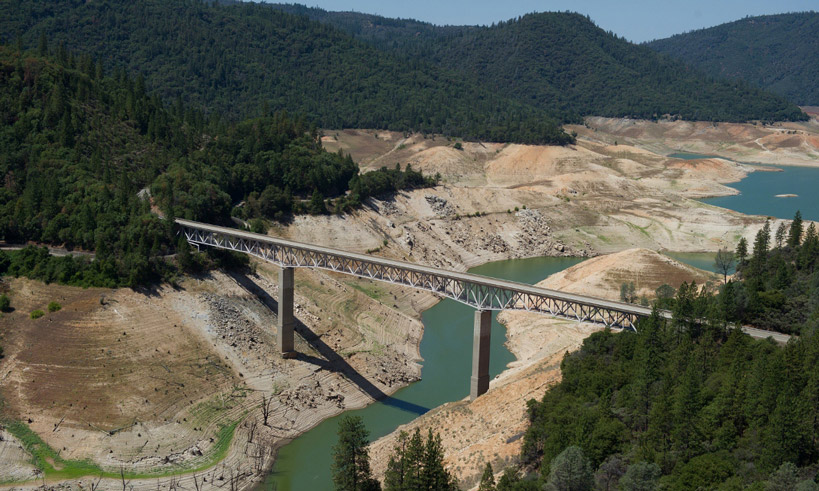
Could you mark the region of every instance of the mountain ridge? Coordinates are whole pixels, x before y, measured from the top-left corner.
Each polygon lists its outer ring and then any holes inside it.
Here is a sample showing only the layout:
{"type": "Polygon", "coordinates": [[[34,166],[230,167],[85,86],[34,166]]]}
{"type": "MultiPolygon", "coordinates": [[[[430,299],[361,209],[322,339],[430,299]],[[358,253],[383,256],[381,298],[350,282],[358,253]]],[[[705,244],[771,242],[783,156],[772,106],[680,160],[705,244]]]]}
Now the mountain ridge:
{"type": "Polygon", "coordinates": [[[819,12],[796,12],[783,14],[749,17],[720,25],[679,34],[668,38],[651,41],[646,45],[659,52],[676,57],[712,76],[733,79],[742,79],[756,86],[778,94],[800,105],[807,106],[819,105],[819,87],[815,82],[819,76],[819,22],[819,12]]]}
{"type": "MultiPolygon", "coordinates": [[[[806,119],[796,105],[742,83],[711,80],[683,65],[603,31],[583,15],[566,13],[531,14],[487,27],[437,27],[415,21],[345,13],[349,30],[284,12],[269,4],[142,1],[134,4],[118,0],[68,2],[23,0],[14,6],[0,4],[0,37],[11,39],[21,35],[23,45],[34,46],[39,35],[102,58],[105,62],[144,74],[167,102],[181,96],[185,103],[236,119],[257,115],[266,108],[297,113],[325,128],[353,127],[441,133],[462,138],[527,143],[570,143],[571,137],[560,132],[556,122],[579,122],[582,116],[593,115],[655,119],[665,117],[721,121],[806,119]],[[384,41],[369,42],[348,32],[363,20],[379,27],[384,41]]],[[[318,13],[291,6],[291,10],[318,13]]]]}

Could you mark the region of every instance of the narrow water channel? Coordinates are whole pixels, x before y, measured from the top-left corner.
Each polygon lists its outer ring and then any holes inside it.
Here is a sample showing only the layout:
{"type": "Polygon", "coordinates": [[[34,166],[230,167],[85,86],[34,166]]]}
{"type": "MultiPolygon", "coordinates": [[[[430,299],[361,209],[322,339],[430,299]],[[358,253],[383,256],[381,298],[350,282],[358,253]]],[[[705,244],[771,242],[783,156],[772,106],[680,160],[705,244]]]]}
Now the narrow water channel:
{"type": "MultiPolygon", "coordinates": [[[[425,328],[420,348],[423,359],[422,380],[402,389],[390,397],[359,410],[348,411],[339,416],[326,420],[281,449],[272,473],[266,480],[262,489],[275,489],[279,491],[300,490],[332,490],[331,473],[331,448],[336,443],[338,422],[343,415],[356,415],[362,417],[372,440],[392,432],[395,428],[444,403],[460,399],[468,395],[471,365],[473,309],[447,298],[423,313],[422,318],[425,328]]],[[[554,273],[581,262],[583,258],[564,258],[541,257],[537,258],[501,261],[487,264],[471,269],[472,273],[533,284],[554,273]]],[[[505,347],[505,329],[493,318],[491,339],[490,378],[500,374],[514,357],[505,347]]]]}

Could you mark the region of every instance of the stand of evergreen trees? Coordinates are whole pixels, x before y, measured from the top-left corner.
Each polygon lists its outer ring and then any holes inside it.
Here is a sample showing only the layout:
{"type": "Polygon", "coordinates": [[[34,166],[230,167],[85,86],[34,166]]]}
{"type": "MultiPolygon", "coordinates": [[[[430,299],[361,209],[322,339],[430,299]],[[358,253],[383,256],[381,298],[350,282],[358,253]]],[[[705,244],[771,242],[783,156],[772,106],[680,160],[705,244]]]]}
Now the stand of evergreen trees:
{"type": "Polygon", "coordinates": [[[248,220],[268,219],[285,220],[294,213],[346,212],[360,205],[365,198],[436,184],[436,180],[407,168],[385,169],[361,175],[351,157],[322,150],[317,129],[302,118],[280,113],[236,123],[225,123],[185,107],[180,100],[167,109],[158,96],[147,91],[145,80],[129,78],[121,68],[106,76],[101,65],[88,55],[75,55],[61,45],[54,50],[43,36],[36,54],[0,45],[0,174],[5,179],[0,187],[0,240],[13,243],[32,242],[94,252],[94,260],[80,257],[51,257],[43,247],[0,253],[0,274],[22,275],[46,281],[86,286],[136,286],[174,277],[179,266],[194,267],[230,259],[217,253],[212,260],[186,258],[174,266],[162,258],[178,252],[171,217],[228,224],[232,214],[248,220]]]}
{"type": "MultiPolygon", "coordinates": [[[[388,464],[383,488],[387,491],[454,491],[458,489],[457,480],[443,466],[444,455],[440,436],[429,430],[426,441],[418,428],[411,436],[405,432],[401,432],[388,464]]],[[[333,448],[333,481],[335,489],[339,491],[365,491],[381,489],[380,483],[372,477],[369,464],[368,443],[368,433],[361,418],[356,416],[347,416],[340,421],[338,433],[339,441],[333,448]]]]}
{"type": "Polygon", "coordinates": [[[682,35],[673,54],[686,50],[695,52],[702,58],[712,55],[711,42],[721,42],[726,53],[744,52],[739,59],[723,55],[710,63],[725,71],[729,65],[733,81],[720,80],[718,70],[707,70],[708,76],[670,57],[659,54],[648,47],[635,45],[596,26],[587,16],[566,12],[546,12],[529,14],[487,26],[438,26],[409,19],[395,19],[355,12],[333,12],[291,4],[276,4],[272,7],[332,25],[389,53],[412,56],[456,72],[463,77],[476,79],[483,85],[544,110],[565,121],[577,121],[579,117],[589,115],[653,119],[668,115],[689,120],[738,121],[755,120],[774,121],[784,119],[806,120],[807,116],[794,103],[754,87],[755,77],[765,78],[768,83],[761,86],[771,90],[784,83],[815,93],[815,86],[805,74],[815,72],[810,43],[794,40],[783,42],[791,30],[799,28],[800,40],[810,40],[814,23],[795,21],[777,28],[773,38],[746,33],[741,43],[724,34],[699,40],[693,48],[685,41],[696,36],[682,35]],[[764,71],[746,68],[768,63],[764,71]],[[800,85],[790,75],[795,72],[800,73],[800,85]],[[742,70],[750,77],[735,77],[742,70]],[[798,46],[799,55],[790,48],[798,46]]]}
{"type": "Polygon", "coordinates": [[[765,90],[781,95],[796,104],[807,106],[819,106],[819,86],[815,82],[819,77],[819,46],[816,42],[816,36],[819,31],[819,12],[812,11],[750,17],[708,28],[691,31],[647,43],[650,48],[681,60],[714,77],[743,80],[765,90]]]}
{"type": "Polygon", "coordinates": [[[660,302],[673,311],[673,320],[666,321],[655,315],[638,323],[637,333],[602,331],[587,338],[579,351],[566,355],[561,365],[562,381],[545,393],[541,401],[528,401],[529,424],[521,457],[526,474],[509,467],[499,481],[482,489],[689,489],[819,489],[815,481],[819,470],[819,306],[819,272],[815,269],[819,248],[812,224],[805,229],[798,213],[790,227],[781,227],[772,235],[768,224],[758,232],[750,255],[745,244],[738,246],[738,274],[717,292],[685,282],[672,297],[660,302]],[[744,322],[799,334],[784,347],[771,340],[754,340],[737,327],[744,322]]]}
{"type": "Polygon", "coordinates": [[[53,0],[29,0],[0,4],[0,41],[13,42],[19,37],[22,46],[35,47],[41,34],[76,51],[92,53],[113,65],[147,77],[150,87],[168,103],[180,97],[186,104],[235,121],[279,110],[302,115],[323,128],[367,128],[447,134],[473,140],[506,141],[539,144],[564,144],[573,142],[550,114],[480,85],[477,81],[419,59],[384,52],[330,26],[251,2],[237,2],[226,5],[208,1],[150,0],[135,2],[120,0],[85,2],[53,0]]]}

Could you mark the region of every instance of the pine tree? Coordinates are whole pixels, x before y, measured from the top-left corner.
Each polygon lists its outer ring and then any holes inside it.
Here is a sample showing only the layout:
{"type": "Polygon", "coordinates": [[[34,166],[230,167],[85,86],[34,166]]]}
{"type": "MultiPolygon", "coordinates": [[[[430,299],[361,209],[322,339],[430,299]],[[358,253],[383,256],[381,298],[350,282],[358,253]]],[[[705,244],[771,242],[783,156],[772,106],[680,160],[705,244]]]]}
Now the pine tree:
{"type": "Polygon", "coordinates": [[[739,241],[737,246],[736,253],[737,258],[739,262],[739,266],[744,266],[748,253],[748,244],[746,239],[743,236],[739,241]]]}
{"type": "Polygon", "coordinates": [[[38,50],[38,54],[40,57],[44,57],[48,56],[48,44],[45,32],[41,32],[39,40],[38,50]]]}
{"type": "Polygon", "coordinates": [[[810,269],[816,260],[819,250],[819,238],[814,223],[810,223],[805,234],[805,237],[799,250],[798,261],[799,267],[802,269],[810,269]]]}
{"type": "Polygon", "coordinates": [[[583,453],[582,449],[576,446],[570,446],[554,458],[550,465],[550,471],[547,483],[547,489],[553,489],[563,491],[585,491],[593,488],[594,483],[594,479],[591,467],[588,460],[583,453]]]}
{"type": "Polygon", "coordinates": [[[444,456],[440,434],[433,434],[432,429],[429,429],[426,443],[424,451],[423,466],[423,489],[435,491],[457,490],[457,483],[453,476],[444,468],[443,462],[444,456]]]}
{"type": "Polygon", "coordinates": [[[403,490],[407,472],[406,466],[407,462],[405,456],[409,442],[409,435],[404,431],[400,431],[397,442],[390,457],[385,475],[385,479],[384,484],[385,490],[403,490]]]}
{"type": "Polygon", "coordinates": [[[751,276],[759,277],[765,269],[767,263],[768,249],[770,238],[770,224],[767,220],[762,229],[760,229],[755,238],[753,250],[753,254],[750,261],[751,276]]]}
{"type": "Polygon", "coordinates": [[[800,245],[803,231],[803,225],[802,221],[801,212],[797,210],[794,217],[790,227],[788,239],[787,244],[789,247],[794,249],[800,245]]]}
{"type": "Polygon", "coordinates": [[[411,438],[405,432],[399,433],[398,441],[390,458],[385,476],[385,490],[395,491],[440,490],[457,490],[457,481],[443,466],[444,455],[440,435],[434,434],[430,428],[426,442],[417,427],[411,438]]]}
{"type": "Polygon", "coordinates": [[[780,222],[775,234],[775,239],[777,244],[777,248],[781,249],[786,235],[788,227],[785,224],[785,222],[780,222]]]}
{"type": "Polygon", "coordinates": [[[495,485],[494,472],[490,462],[487,462],[479,484],[478,491],[495,491],[495,485]]]}
{"type": "Polygon", "coordinates": [[[333,447],[334,459],[332,468],[334,485],[336,490],[351,491],[381,489],[378,483],[371,475],[369,456],[367,452],[368,440],[368,433],[361,418],[356,416],[347,416],[340,421],[338,430],[339,442],[333,447]]]}

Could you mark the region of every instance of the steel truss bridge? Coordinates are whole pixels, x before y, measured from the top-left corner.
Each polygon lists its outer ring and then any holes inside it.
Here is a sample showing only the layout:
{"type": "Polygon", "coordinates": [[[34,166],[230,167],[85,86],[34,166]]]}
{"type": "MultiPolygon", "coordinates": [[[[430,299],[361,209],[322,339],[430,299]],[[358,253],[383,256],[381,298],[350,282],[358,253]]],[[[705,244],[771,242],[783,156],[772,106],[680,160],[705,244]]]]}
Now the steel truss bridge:
{"type": "Polygon", "coordinates": [[[425,290],[452,299],[480,310],[515,310],[539,313],[572,320],[598,323],[606,326],[634,330],[638,319],[652,315],[650,308],[586,296],[567,293],[479,275],[463,273],[333,249],[181,219],[176,219],[177,223],[188,242],[198,246],[208,246],[248,254],[283,267],[301,267],[321,269],[425,290]]]}
{"type": "MultiPolygon", "coordinates": [[[[295,356],[293,303],[294,293],[294,269],[300,267],[321,269],[395,284],[432,292],[440,296],[452,299],[475,308],[473,343],[473,360],[470,395],[474,399],[489,389],[489,347],[492,311],[513,310],[532,312],[576,321],[596,323],[611,327],[635,330],[638,319],[652,315],[652,310],[646,307],[536,287],[530,285],[473,274],[456,272],[367,255],[354,253],[176,218],[175,222],[188,242],[197,246],[207,246],[249,254],[280,266],[279,287],[277,344],[284,357],[295,356]]],[[[671,318],[670,311],[659,311],[660,317],[671,318]]]]}

